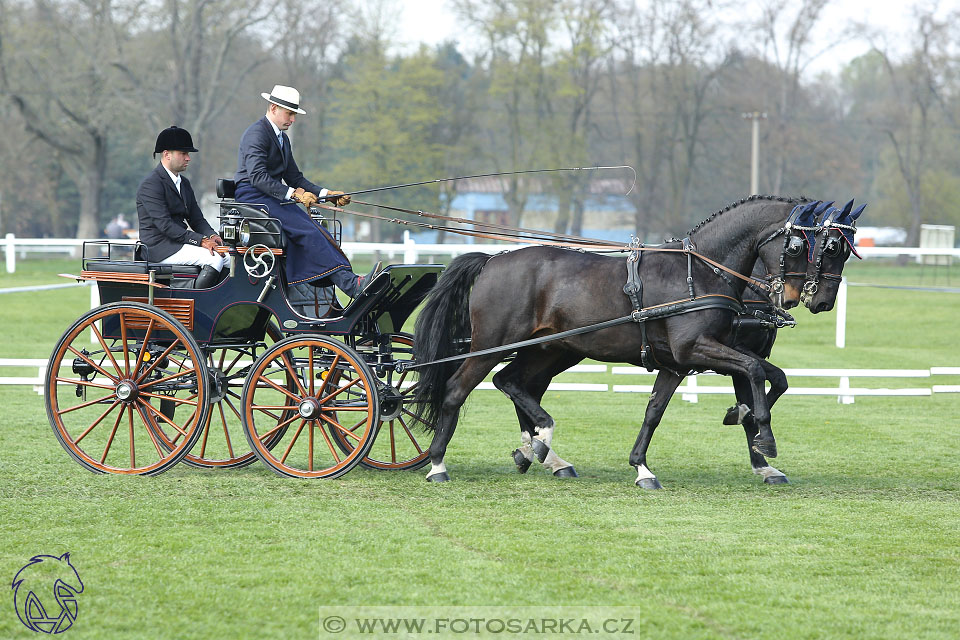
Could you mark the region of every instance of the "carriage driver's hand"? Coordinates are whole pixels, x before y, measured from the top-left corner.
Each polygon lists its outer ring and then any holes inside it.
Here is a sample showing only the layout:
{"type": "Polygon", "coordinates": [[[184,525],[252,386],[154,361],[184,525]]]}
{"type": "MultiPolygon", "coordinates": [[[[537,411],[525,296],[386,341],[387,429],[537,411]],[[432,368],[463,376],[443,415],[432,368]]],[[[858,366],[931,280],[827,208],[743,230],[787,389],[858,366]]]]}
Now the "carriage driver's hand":
{"type": "Polygon", "coordinates": [[[294,201],[304,205],[308,208],[318,201],[318,196],[301,188],[296,188],[291,197],[294,201]]]}
{"type": "Polygon", "coordinates": [[[324,198],[328,200],[335,203],[337,206],[341,207],[345,206],[351,202],[351,195],[342,195],[345,193],[341,191],[328,191],[327,195],[324,198]]]}
{"type": "Polygon", "coordinates": [[[203,238],[201,242],[201,246],[209,251],[214,256],[216,247],[222,245],[223,243],[222,239],[218,235],[214,234],[214,235],[203,238]]]}

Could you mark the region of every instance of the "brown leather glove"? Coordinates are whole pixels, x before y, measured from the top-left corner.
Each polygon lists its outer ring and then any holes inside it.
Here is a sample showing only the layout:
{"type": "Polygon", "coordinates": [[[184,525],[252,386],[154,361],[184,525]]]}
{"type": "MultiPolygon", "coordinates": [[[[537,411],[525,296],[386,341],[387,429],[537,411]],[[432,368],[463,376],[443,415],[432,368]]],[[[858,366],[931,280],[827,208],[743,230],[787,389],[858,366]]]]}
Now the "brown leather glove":
{"type": "Polygon", "coordinates": [[[301,188],[297,188],[291,196],[294,201],[309,207],[314,204],[319,200],[318,196],[301,188]]]}
{"type": "Polygon", "coordinates": [[[344,193],[341,191],[329,191],[325,197],[325,198],[332,202],[334,202],[337,206],[341,207],[345,206],[351,202],[351,195],[341,195],[344,193]]]}

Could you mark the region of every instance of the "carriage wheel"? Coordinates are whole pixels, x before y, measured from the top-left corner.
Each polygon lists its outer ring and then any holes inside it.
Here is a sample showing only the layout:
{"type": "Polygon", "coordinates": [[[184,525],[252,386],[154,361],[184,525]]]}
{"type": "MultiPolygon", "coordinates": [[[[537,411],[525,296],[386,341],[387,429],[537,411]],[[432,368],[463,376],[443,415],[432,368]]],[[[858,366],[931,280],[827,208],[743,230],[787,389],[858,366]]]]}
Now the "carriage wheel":
{"type": "MultiPolygon", "coordinates": [[[[428,449],[430,438],[423,429],[430,426],[414,409],[410,402],[420,377],[414,369],[399,374],[388,371],[379,376],[387,389],[380,397],[380,426],[377,438],[370,451],[360,464],[368,468],[397,471],[418,469],[429,463],[429,453],[428,449]]],[[[390,335],[392,358],[394,362],[412,359],[413,336],[404,333],[390,335]]],[[[338,429],[327,429],[343,451],[350,452],[353,448],[353,440],[338,429]]],[[[362,424],[348,421],[345,425],[352,430],[360,428],[362,424]]]]}
{"type": "Polygon", "coordinates": [[[278,342],[256,362],[244,386],[242,400],[244,429],[249,444],[258,458],[280,475],[308,478],[335,478],[346,473],[359,463],[369,450],[377,434],[379,407],[375,378],[362,358],[349,347],[331,338],[320,336],[297,336],[278,342]],[[354,442],[354,450],[343,452],[329,436],[326,427],[337,429],[354,442]],[[338,416],[349,415],[359,426],[353,431],[339,422],[338,416]],[[285,385],[291,377],[295,381],[296,391],[289,391],[285,385]],[[279,434],[279,439],[272,448],[266,445],[279,434]]]}
{"type": "MultiPolygon", "coordinates": [[[[257,459],[250,449],[243,433],[241,413],[241,394],[244,381],[257,358],[257,346],[253,344],[243,347],[212,348],[209,352],[206,363],[210,373],[211,389],[211,411],[196,445],[183,459],[183,463],[200,468],[232,469],[246,467],[257,459]]],[[[271,322],[266,326],[266,343],[268,347],[283,338],[280,329],[271,322]]],[[[158,435],[163,446],[172,448],[181,435],[174,431],[168,433],[161,431],[158,435]]],[[[161,406],[161,410],[169,418],[174,418],[176,405],[161,406]]],[[[271,448],[283,433],[279,433],[265,444],[271,448]]],[[[297,387],[291,377],[287,383],[287,388],[293,390],[297,387]]],[[[277,420],[283,419],[278,412],[277,420]]]]}
{"type": "Polygon", "coordinates": [[[91,471],[124,474],[154,475],[163,472],[183,458],[198,439],[209,412],[209,388],[207,371],[199,345],[181,323],[165,311],[140,303],[122,302],[101,306],[83,315],[61,337],[49,361],[45,381],[45,398],[48,418],[60,443],[74,459],[91,471]],[[162,428],[163,432],[177,432],[179,441],[172,447],[164,447],[157,436],[162,428]],[[176,420],[165,416],[160,406],[178,406],[176,420]]]}

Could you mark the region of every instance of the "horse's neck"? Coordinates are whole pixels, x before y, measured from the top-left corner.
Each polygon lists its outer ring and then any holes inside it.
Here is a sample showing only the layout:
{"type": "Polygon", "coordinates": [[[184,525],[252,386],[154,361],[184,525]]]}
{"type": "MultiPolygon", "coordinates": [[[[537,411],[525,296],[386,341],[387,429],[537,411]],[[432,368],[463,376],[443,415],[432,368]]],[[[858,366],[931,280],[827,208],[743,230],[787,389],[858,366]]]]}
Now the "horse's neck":
{"type": "MultiPolygon", "coordinates": [[[[729,211],[704,225],[689,236],[699,253],[743,275],[749,275],[754,269],[760,258],[758,247],[758,238],[763,234],[771,232],[778,223],[782,223],[786,216],[781,216],[779,211],[770,207],[758,210],[750,206],[729,211]],[[767,215],[758,215],[765,211],[767,215]]],[[[760,269],[766,268],[761,264],[760,269]]]]}

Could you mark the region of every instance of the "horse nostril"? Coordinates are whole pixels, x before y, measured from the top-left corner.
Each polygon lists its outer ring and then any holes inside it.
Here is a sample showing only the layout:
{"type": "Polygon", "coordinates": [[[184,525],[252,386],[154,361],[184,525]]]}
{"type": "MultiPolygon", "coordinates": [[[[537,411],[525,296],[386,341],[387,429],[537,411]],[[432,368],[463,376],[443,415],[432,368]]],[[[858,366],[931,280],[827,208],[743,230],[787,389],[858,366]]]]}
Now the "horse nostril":
{"type": "Polygon", "coordinates": [[[829,302],[822,302],[816,306],[813,312],[817,313],[829,311],[833,308],[833,304],[829,302]]]}

